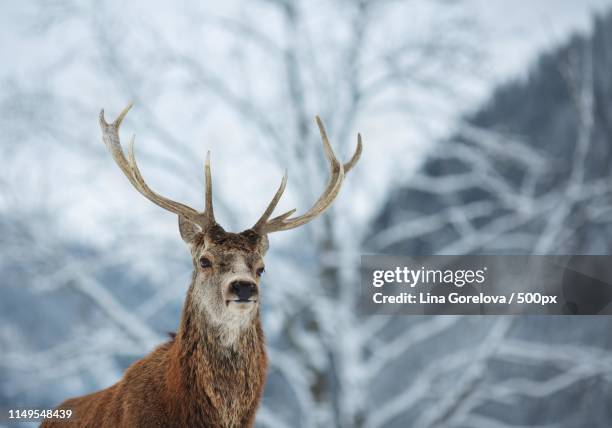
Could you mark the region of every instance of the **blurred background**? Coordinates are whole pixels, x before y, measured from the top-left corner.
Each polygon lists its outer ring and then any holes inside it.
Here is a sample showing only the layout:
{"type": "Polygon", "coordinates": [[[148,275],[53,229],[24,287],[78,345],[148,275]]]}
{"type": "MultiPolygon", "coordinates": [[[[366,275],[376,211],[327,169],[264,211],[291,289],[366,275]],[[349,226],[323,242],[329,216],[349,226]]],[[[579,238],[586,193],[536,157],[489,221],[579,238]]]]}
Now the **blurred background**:
{"type": "Polygon", "coordinates": [[[313,116],[321,115],[338,156],[348,160],[360,131],[366,144],[361,162],[350,174],[333,209],[304,228],[272,235],[265,276],[263,318],[271,366],[257,427],[612,427],[612,320],[607,317],[468,317],[360,316],[357,311],[360,254],[610,254],[612,243],[612,1],[395,0],[148,2],[55,0],[40,2],[3,2],[0,8],[1,93],[0,114],[0,407],[49,408],[70,397],[107,387],[118,380],[127,366],[153,349],[175,330],[191,273],[191,259],[179,235],[175,216],[153,205],[131,187],[102,145],[97,115],[101,107],[112,120],[130,100],[136,103],[122,126],[124,142],[133,132],[141,171],[152,188],[173,199],[203,209],[203,159],[211,149],[216,218],[228,231],[247,229],[261,214],[287,167],[290,180],[278,213],[294,207],[301,213],[310,207],[326,183],[327,170],[313,116]]]}

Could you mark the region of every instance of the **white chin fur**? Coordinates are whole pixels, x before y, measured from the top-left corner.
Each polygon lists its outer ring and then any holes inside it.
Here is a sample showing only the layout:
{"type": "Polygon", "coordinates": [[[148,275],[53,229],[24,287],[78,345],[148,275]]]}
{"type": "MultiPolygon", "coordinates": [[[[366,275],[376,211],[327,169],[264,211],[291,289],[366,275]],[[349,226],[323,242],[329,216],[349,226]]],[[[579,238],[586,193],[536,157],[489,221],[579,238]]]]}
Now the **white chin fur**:
{"type": "Polygon", "coordinates": [[[257,305],[256,301],[252,303],[240,302],[230,302],[226,307],[219,326],[221,330],[221,338],[223,343],[227,346],[232,346],[236,344],[241,334],[250,324],[252,320],[254,311],[257,305]]]}

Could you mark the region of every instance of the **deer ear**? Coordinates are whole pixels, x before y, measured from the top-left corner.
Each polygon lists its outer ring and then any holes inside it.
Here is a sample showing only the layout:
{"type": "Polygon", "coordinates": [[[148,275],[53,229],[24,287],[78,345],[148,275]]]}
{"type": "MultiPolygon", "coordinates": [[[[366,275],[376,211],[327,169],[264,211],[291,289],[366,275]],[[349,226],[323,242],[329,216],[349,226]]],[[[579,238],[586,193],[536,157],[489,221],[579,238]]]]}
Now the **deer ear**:
{"type": "Polygon", "coordinates": [[[198,236],[202,234],[202,230],[200,226],[192,222],[182,215],[179,215],[179,227],[180,233],[182,238],[186,243],[191,244],[198,238],[198,236]]]}

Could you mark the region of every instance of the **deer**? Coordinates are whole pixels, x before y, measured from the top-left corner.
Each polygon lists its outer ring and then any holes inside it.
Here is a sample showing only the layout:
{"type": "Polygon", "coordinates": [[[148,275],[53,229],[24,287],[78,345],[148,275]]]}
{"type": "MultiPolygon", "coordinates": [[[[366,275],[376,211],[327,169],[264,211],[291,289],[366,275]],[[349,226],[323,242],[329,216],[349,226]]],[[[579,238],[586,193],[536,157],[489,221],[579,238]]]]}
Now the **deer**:
{"type": "MultiPolygon", "coordinates": [[[[205,179],[205,208],[202,212],[158,194],[145,182],[134,156],[134,135],[130,141],[126,158],[119,136],[120,126],[132,106],[131,102],[112,123],[107,123],[103,109],[99,116],[102,138],[114,161],[135,189],[154,204],[177,215],[180,235],[188,247],[192,259],[193,271],[176,332],[164,343],[126,369],[122,378],[112,386],[91,394],[69,399],[60,404],[57,409],[73,410],[71,426],[96,427],[252,427],[263,392],[268,363],[260,315],[261,301],[261,278],[264,271],[264,258],[269,247],[268,234],[297,228],[309,222],[329,208],[339,193],[345,176],[356,164],[362,152],[362,138],[358,133],[356,150],[347,163],[341,163],[334,154],[321,119],[317,115],[316,120],[330,169],[330,178],[322,194],[306,213],[293,217],[295,209],[271,218],[287,184],[287,170],[276,192],[261,216],[252,227],[238,233],[227,232],[216,222],[213,209],[210,151],[206,155],[204,171],[205,179]]],[[[44,421],[42,427],[62,426],[66,423],[57,419],[44,421]]]]}

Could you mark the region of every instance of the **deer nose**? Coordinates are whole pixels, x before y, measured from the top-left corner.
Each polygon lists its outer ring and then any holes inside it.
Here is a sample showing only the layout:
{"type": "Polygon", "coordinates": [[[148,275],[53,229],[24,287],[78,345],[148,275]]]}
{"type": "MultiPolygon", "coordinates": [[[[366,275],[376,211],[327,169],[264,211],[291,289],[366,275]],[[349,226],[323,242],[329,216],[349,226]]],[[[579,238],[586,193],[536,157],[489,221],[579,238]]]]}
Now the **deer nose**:
{"type": "Polygon", "coordinates": [[[248,281],[233,281],[230,286],[231,291],[237,296],[239,300],[248,300],[252,296],[256,294],[256,284],[252,282],[248,281]]]}

